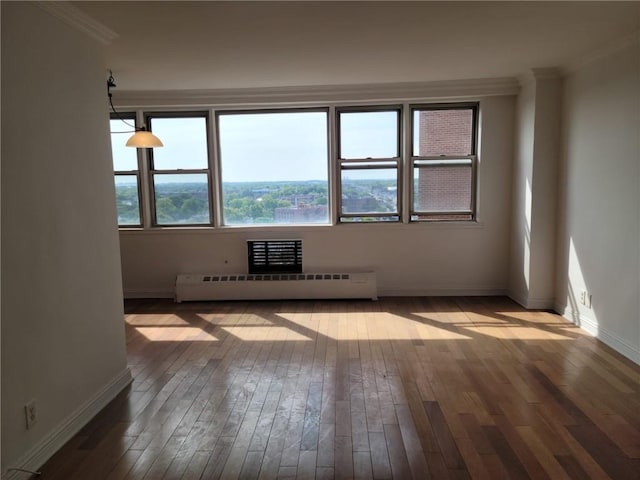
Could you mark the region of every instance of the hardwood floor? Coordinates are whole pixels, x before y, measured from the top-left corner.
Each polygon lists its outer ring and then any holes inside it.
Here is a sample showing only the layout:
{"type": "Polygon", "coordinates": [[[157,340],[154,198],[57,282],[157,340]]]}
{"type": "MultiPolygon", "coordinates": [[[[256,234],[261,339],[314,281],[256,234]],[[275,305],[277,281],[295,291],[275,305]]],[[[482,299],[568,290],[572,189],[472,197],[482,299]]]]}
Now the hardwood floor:
{"type": "Polygon", "coordinates": [[[640,368],[555,314],[525,311],[506,298],[383,298],[379,301],[302,301],[193,303],[177,304],[164,300],[129,301],[125,306],[129,363],[135,381],[42,468],[45,480],[196,479],[349,479],[509,478],[640,479],[640,368]]]}

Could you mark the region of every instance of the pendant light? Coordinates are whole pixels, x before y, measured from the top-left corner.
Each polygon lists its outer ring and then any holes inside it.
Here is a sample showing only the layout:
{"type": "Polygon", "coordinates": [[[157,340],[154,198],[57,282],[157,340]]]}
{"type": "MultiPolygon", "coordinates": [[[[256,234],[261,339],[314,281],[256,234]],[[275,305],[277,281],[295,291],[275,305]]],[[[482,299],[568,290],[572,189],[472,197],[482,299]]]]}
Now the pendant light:
{"type": "Polygon", "coordinates": [[[127,147],[138,148],[156,148],[164,146],[161,140],[150,132],[146,130],[146,126],[137,127],[126,121],[116,110],[112,101],[112,97],[111,88],[116,87],[115,81],[111,71],[109,71],[110,75],[107,81],[107,85],[109,102],[112,112],[116,115],[118,119],[128,126],[135,129],[129,132],[118,132],[121,133],[134,133],[127,141],[126,144],[127,147]]]}
{"type": "Polygon", "coordinates": [[[127,147],[142,148],[152,148],[163,147],[163,144],[159,138],[148,131],[146,131],[145,127],[141,127],[140,129],[136,129],[135,133],[127,140],[126,145],[127,147]]]}

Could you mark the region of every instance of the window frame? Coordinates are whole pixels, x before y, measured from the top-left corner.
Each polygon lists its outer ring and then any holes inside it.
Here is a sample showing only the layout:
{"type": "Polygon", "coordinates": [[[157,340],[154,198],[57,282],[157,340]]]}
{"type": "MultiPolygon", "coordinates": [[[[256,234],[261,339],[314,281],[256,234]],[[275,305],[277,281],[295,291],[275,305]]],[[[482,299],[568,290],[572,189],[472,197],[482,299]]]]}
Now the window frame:
{"type": "Polygon", "coordinates": [[[154,157],[153,148],[149,148],[145,149],[147,153],[147,167],[151,228],[158,228],[213,227],[215,222],[214,211],[214,181],[211,155],[212,149],[210,114],[208,110],[192,110],[187,111],[156,111],[144,113],[145,125],[147,125],[149,131],[153,132],[153,119],[182,118],[205,118],[207,168],[197,169],[190,168],[186,169],[156,169],[154,162],[154,157]],[[154,177],[156,175],[188,175],[191,174],[206,174],[207,182],[207,197],[208,203],[209,221],[205,223],[173,223],[169,224],[159,223],[157,219],[156,196],[154,177]]]}
{"type": "Polygon", "coordinates": [[[196,105],[192,107],[159,108],[139,106],[117,116],[110,114],[110,120],[124,119],[138,125],[147,124],[152,131],[154,119],[204,117],[206,132],[206,167],[190,169],[156,169],[153,163],[154,149],[136,149],[137,170],[114,170],[114,180],[119,176],[135,175],[138,198],[139,224],[117,224],[122,231],[159,231],[176,229],[207,230],[212,229],[299,228],[319,228],[339,225],[426,224],[449,223],[470,224],[478,222],[479,143],[481,115],[481,99],[442,102],[417,99],[397,100],[375,102],[317,101],[286,103],[272,103],[261,105],[223,104],[218,106],[196,105]],[[327,169],[327,223],[224,224],[222,172],[219,119],[222,115],[301,112],[322,112],[326,115],[327,169]],[[418,156],[414,150],[415,133],[414,118],[417,110],[466,110],[472,110],[471,145],[472,155],[442,156],[418,156]],[[364,113],[378,111],[395,112],[397,125],[396,157],[382,158],[341,158],[341,114],[346,113],[364,113]],[[189,174],[204,174],[207,182],[208,223],[157,223],[155,175],[172,175],[189,174]],[[419,210],[419,200],[414,198],[418,188],[417,182],[419,169],[446,164],[453,166],[466,165],[469,161],[471,189],[470,209],[462,211],[419,210]],[[368,212],[342,213],[343,172],[348,170],[396,169],[396,212],[368,212]]]}
{"type": "Polygon", "coordinates": [[[409,179],[407,187],[409,191],[409,223],[427,223],[453,221],[472,222],[477,220],[477,175],[478,151],[479,102],[453,102],[446,103],[409,104],[409,111],[410,120],[409,133],[410,137],[408,165],[409,173],[409,179]],[[471,152],[467,155],[435,155],[423,156],[415,154],[414,150],[415,140],[415,111],[442,111],[444,110],[471,110],[472,114],[471,139],[471,152]],[[437,167],[456,167],[469,165],[471,169],[470,206],[469,210],[417,210],[415,202],[415,194],[416,170],[437,167]],[[467,216],[471,218],[446,218],[446,217],[467,216]]]}
{"type": "Polygon", "coordinates": [[[221,228],[272,228],[297,227],[301,226],[306,227],[332,226],[332,208],[334,200],[332,196],[332,178],[330,161],[331,155],[331,120],[332,114],[330,106],[312,106],[308,107],[252,108],[215,110],[214,119],[216,162],[216,182],[217,200],[219,207],[217,211],[218,216],[217,221],[221,228]],[[243,115],[284,113],[319,112],[326,114],[326,124],[327,156],[326,160],[327,174],[327,221],[323,223],[283,223],[261,224],[231,224],[225,223],[224,212],[224,200],[222,154],[222,144],[219,117],[227,115],[243,115]]]}
{"type": "Polygon", "coordinates": [[[403,104],[384,105],[377,104],[375,105],[343,106],[337,106],[334,113],[335,125],[335,190],[336,215],[335,223],[342,224],[402,223],[403,201],[403,151],[402,147],[403,131],[403,104]],[[395,112],[397,121],[396,148],[397,157],[361,158],[343,158],[341,149],[342,145],[341,137],[341,113],[366,113],[368,112],[395,112]],[[343,213],[342,196],[342,172],[348,170],[366,170],[370,169],[396,169],[396,212],[371,212],[343,213]],[[368,217],[376,220],[357,221],[357,219],[368,217]],[[396,217],[396,220],[382,220],[386,217],[396,217]]]}
{"type": "MultiPolygon", "coordinates": [[[[144,223],[143,212],[143,198],[144,194],[142,188],[142,166],[141,157],[136,148],[136,161],[137,169],[133,170],[116,170],[113,160],[113,150],[112,153],[112,163],[114,174],[114,188],[116,188],[115,183],[115,178],[119,176],[128,176],[135,175],[136,179],[138,203],[138,213],[139,223],[135,224],[120,224],[118,220],[118,228],[127,229],[138,229],[143,228],[144,223]]],[[[137,116],[135,112],[125,112],[123,113],[110,113],[109,118],[109,123],[111,127],[111,120],[117,120],[122,121],[122,125],[127,128],[135,128],[129,133],[133,134],[134,130],[138,127],[137,116]],[[135,127],[128,126],[124,121],[131,121],[135,127]]],[[[118,218],[117,203],[116,203],[116,215],[118,218]]],[[[110,139],[113,134],[110,129],[110,139]]],[[[130,132],[120,132],[125,134],[130,132]]],[[[117,197],[117,188],[115,192],[117,197]]]]}

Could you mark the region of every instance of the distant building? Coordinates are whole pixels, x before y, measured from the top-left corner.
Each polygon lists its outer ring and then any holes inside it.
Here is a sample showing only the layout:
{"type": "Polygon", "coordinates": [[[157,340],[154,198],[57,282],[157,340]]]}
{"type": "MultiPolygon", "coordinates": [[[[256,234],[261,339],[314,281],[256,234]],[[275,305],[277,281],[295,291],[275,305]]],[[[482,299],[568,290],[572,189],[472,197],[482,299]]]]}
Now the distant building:
{"type": "Polygon", "coordinates": [[[326,205],[311,205],[300,203],[298,205],[291,207],[282,207],[276,208],[274,213],[275,223],[319,223],[326,222],[328,218],[328,210],[326,205]]]}
{"type": "Polygon", "coordinates": [[[373,212],[379,210],[379,202],[375,197],[371,196],[361,196],[357,197],[342,197],[342,205],[343,213],[373,212]]]}

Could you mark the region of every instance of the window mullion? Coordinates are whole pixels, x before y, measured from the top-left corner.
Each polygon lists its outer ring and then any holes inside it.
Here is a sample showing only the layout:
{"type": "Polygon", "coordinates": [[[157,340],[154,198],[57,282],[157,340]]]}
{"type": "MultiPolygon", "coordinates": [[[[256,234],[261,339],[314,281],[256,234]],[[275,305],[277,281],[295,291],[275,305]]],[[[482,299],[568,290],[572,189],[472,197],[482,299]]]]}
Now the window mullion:
{"type": "Polygon", "coordinates": [[[399,205],[402,223],[409,223],[413,207],[413,167],[411,159],[413,134],[412,133],[412,121],[411,117],[412,113],[411,109],[408,103],[403,104],[403,115],[401,127],[402,133],[401,168],[402,175],[400,179],[399,192],[399,205]]]}
{"type": "Polygon", "coordinates": [[[328,197],[329,211],[329,221],[331,225],[337,225],[339,221],[339,213],[341,210],[341,202],[340,169],[338,156],[339,134],[337,124],[337,114],[335,106],[329,106],[327,127],[328,141],[329,175],[329,193],[328,197]]]}
{"type": "MultiPolygon", "coordinates": [[[[471,172],[472,178],[471,203],[471,207],[472,213],[477,221],[477,199],[478,177],[477,179],[478,171],[478,164],[477,155],[472,155],[471,157],[472,165],[471,163],[472,174],[471,172]]],[[[474,151],[478,152],[477,151],[477,146],[478,145],[474,144],[474,151]]],[[[474,135],[478,135],[475,132],[474,135]]]]}
{"type": "MultiPolygon", "coordinates": [[[[152,210],[152,197],[153,193],[150,184],[150,162],[148,153],[148,149],[144,149],[136,149],[137,153],[139,169],[139,182],[141,190],[140,198],[141,202],[142,218],[142,226],[146,229],[151,227],[153,223],[152,210]]],[[[141,125],[145,123],[144,113],[139,109],[136,113],[136,125],[141,125]]]]}
{"type": "Polygon", "coordinates": [[[213,227],[218,227],[223,225],[223,214],[222,207],[223,203],[222,194],[222,179],[220,161],[219,132],[218,129],[218,117],[215,109],[211,109],[209,113],[210,118],[213,119],[209,127],[208,132],[210,136],[209,162],[211,193],[211,219],[213,227]]]}

